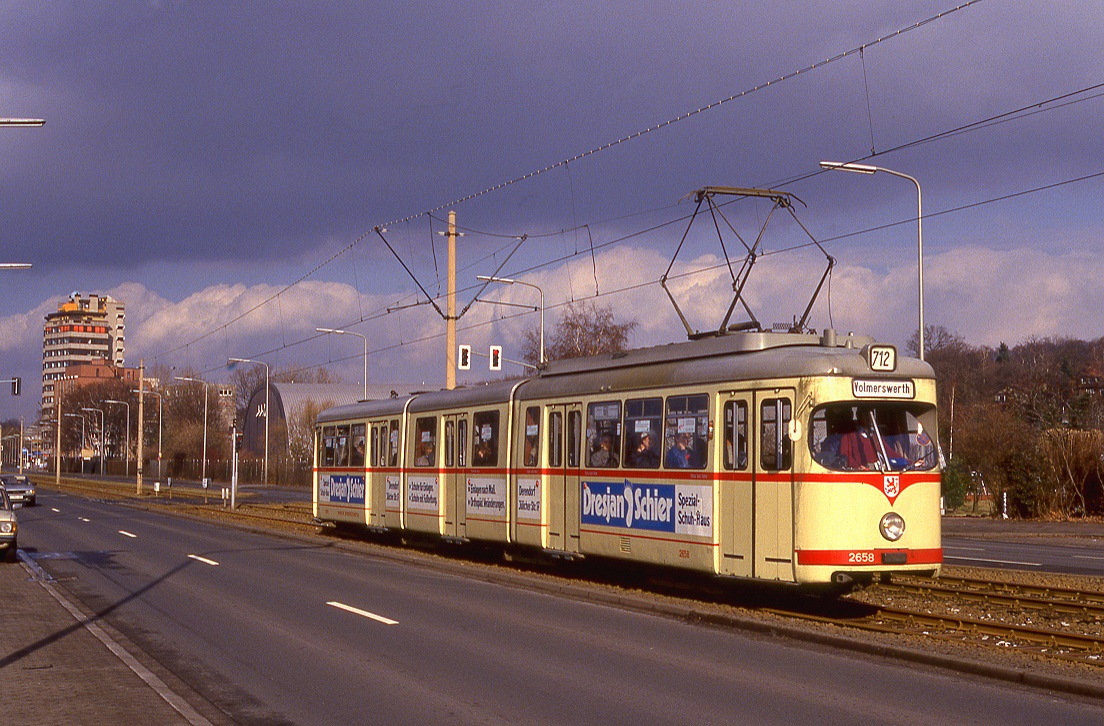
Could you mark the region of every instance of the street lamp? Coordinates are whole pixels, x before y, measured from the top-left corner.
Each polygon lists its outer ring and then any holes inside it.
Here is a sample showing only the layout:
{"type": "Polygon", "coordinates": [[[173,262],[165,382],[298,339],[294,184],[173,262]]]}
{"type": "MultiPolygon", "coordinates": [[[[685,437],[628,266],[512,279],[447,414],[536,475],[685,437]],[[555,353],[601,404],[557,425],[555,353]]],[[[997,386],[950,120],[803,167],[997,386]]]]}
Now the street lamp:
{"type": "Polygon", "coordinates": [[[123,401],[106,399],[102,402],[106,403],[122,405],[126,406],[127,413],[126,424],[126,441],[125,468],[126,472],[124,476],[129,477],[129,448],[130,444],[129,440],[130,418],[130,403],[123,401]]]}
{"type": "Polygon", "coordinates": [[[262,361],[240,358],[228,358],[228,366],[237,363],[251,363],[264,365],[266,370],[266,386],[265,409],[265,445],[263,471],[263,482],[266,487],[268,483],[269,436],[270,406],[270,369],[268,364],[262,361]]]}
{"type": "Polygon", "coordinates": [[[204,387],[204,417],[203,448],[201,472],[201,479],[206,481],[207,447],[208,419],[208,382],[204,380],[191,377],[186,377],[176,376],[174,380],[191,382],[202,383],[204,387]]]}
{"type": "MultiPolygon", "coordinates": [[[[158,392],[152,391],[145,391],[146,394],[157,396],[159,401],[159,418],[158,441],[158,480],[162,478],[162,394],[158,392]]],[[[132,389],[132,393],[142,393],[137,389],[132,389]]],[[[143,426],[143,436],[144,434],[144,424],[143,426]]]]}
{"type": "Polygon", "coordinates": [[[104,429],[104,410],[88,407],[82,407],[81,411],[98,412],[100,415],[101,420],[100,433],[100,472],[101,476],[106,476],[104,453],[104,440],[105,436],[104,429]]]}
{"type": "Polygon", "coordinates": [[[367,385],[368,367],[368,344],[366,336],[362,334],[341,329],[335,329],[316,327],[316,331],[323,333],[353,335],[361,338],[364,342],[363,374],[364,388],[364,400],[368,400],[368,389],[367,385]]]}
{"type": "Polygon", "coordinates": [[[850,162],[841,162],[821,161],[820,165],[823,169],[846,171],[864,174],[873,174],[881,172],[909,180],[915,184],[917,192],[918,258],[918,309],[919,313],[918,350],[920,361],[925,359],[924,298],[923,267],[922,200],[921,188],[917,179],[907,174],[881,167],[850,162]]]}
{"type": "Polygon", "coordinates": [[[489,282],[494,282],[511,285],[518,284],[536,289],[540,295],[540,314],[539,347],[539,362],[542,366],[545,362],[544,327],[544,322],[545,314],[543,290],[537,285],[519,280],[508,278],[478,275],[476,279],[489,282]]]}
{"type": "MultiPolygon", "coordinates": [[[[86,438],[85,428],[86,424],[86,420],[84,416],[79,414],[64,413],[63,416],[68,417],[75,417],[80,419],[82,423],[82,429],[81,448],[83,453],[83,448],[86,438]]],[[[82,474],[83,472],[83,465],[82,467],[82,474]]]]}

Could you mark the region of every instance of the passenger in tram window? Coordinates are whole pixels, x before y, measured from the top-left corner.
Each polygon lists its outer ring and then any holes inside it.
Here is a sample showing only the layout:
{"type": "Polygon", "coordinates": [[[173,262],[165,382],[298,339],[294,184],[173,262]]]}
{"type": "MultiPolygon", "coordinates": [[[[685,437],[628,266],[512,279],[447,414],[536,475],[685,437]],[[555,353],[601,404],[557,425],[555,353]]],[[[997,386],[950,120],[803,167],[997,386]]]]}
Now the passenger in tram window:
{"type": "Polygon", "coordinates": [[[672,447],[668,450],[665,462],[666,468],[700,468],[700,463],[697,454],[690,446],[690,435],[684,432],[676,434],[672,447]]]}
{"type": "Polygon", "coordinates": [[[415,466],[422,467],[428,467],[434,465],[434,447],[432,441],[421,441],[419,453],[414,462],[415,466]]]}
{"type": "Polygon", "coordinates": [[[483,466],[495,464],[494,458],[494,452],[489,440],[481,439],[476,446],[473,456],[473,464],[476,466],[483,466]]]}
{"type": "Polygon", "coordinates": [[[642,468],[657,468],[659,465],[659,456],[655,449],[655,443],[651,432],[644,432],[640,437],[639,441],[628,462],[629,467],[642,468]]]}
{"type": "Polygon", "coordinates": [[[591,454],[590,461],[591,466],[603,468],[614,468],[618,466],[618,459],[616,454],[613,450],[613,443],[610,434],[604,434],[600,439],[599,447],[591,454]]]}

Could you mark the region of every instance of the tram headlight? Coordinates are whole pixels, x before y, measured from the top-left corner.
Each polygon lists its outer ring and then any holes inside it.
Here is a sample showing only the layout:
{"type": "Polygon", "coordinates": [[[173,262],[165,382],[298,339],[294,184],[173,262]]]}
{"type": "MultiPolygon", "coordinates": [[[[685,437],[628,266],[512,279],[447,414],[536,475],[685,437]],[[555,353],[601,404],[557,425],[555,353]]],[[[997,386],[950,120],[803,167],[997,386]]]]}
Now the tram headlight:
{"type": "Polygon", "coordinates": [[[888,541],[894,542],[900,539],[903,535],[905,531],[905,521],[900,515],[894,512],[889,512],[882,517],[879,526],[881,535],[888,541]]]}

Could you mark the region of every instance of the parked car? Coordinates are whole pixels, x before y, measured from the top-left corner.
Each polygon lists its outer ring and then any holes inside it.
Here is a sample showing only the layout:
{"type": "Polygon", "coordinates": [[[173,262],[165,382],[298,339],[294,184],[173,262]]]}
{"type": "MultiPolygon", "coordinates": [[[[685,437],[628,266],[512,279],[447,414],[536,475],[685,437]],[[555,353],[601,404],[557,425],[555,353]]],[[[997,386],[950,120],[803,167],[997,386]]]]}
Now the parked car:
{"type": "Polygon", "coordinates": [[[17,558],[17,520],[13,506],[4,487],[0,484],[0,552],[6,562],[15,562],[17,558]]]}
{"type": "Polygon", "coordinates": [[[35,506],[36,502],[36,490],[34,484],[25,475],[8,474],[0,475],[0,482],[6,489],[12,504],[22,504],[26,506],[35,506]]]}

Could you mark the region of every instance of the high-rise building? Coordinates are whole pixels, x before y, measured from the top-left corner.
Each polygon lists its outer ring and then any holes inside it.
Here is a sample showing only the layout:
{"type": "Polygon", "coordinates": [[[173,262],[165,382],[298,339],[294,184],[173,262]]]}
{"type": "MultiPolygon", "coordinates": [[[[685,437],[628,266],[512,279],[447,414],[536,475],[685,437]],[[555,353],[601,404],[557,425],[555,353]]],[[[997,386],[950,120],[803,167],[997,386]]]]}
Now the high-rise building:
{"type": "Polygon", "coordinates": [[[104,364],[121,369],[124,364],[125,338],[125,304],[105,295],[82,295],[74,291],[67,301],[59,304],[57,311],[46,315],[44,327],[42,383],[42,419],[52,418],[56,383],[65,374],[67,367],[83,364],[104,364]]]}

